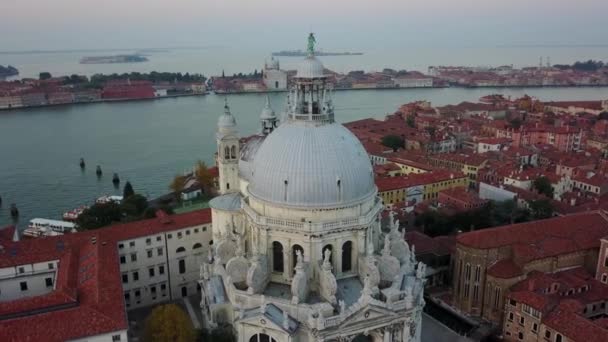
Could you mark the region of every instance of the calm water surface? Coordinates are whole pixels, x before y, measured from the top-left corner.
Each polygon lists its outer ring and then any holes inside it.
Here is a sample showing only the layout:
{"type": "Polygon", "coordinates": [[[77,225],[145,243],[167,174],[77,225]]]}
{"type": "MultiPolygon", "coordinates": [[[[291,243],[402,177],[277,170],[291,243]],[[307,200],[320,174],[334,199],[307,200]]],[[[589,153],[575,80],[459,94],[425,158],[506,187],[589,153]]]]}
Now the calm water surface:
{"type": "MultiPolygon", "coordinates": [[[[131,181],[137,191],[152,197],[166,193],[171,177],[191,168],[199,158],[212,165],[215,148],[215,133],[216,119],[222,111],[223,96],[209,95],[200,97],[188,97],[136,102],[106,103],[0,112],[0,192],[3,202],[0,212],[0,225],[10,223],[9,203],[16,203],[21,212],[19,227],[23,229],[32,217],[59,218],[64,211],[92,201],[101,195],[118,193],[111,184],[112,173],[118,172],[123,184],[127,180],[131,181]],[[105,173],[101,179],[97,179],[94,170],[99,163],[105,173]],[[87,162],[86,170],[82,173],[77,162],[82,156],[87,162]]],[[[545,99],[569,99],[576,100],[608,98],[608,88],[494,89],[470,89],[451,88],[443,89],[389,90],[377,91],[342,91],[335,94],[337,120],[344,122],[369,117],[382,118],[385,114],[394,112],[399,105],[410,101],[425,99],[437,106],[468,100],[473,101],[484,95],[499,92],[512,96],[520,96],[526,93],[545,99]]],[[[243,136],[257,132],[258,117],[266,97],[260,94],[229,95],[229,102],[243,136]]],[[[272,94],[271,103],[278,113],[284,108],[285,94],[272,94]]]]}

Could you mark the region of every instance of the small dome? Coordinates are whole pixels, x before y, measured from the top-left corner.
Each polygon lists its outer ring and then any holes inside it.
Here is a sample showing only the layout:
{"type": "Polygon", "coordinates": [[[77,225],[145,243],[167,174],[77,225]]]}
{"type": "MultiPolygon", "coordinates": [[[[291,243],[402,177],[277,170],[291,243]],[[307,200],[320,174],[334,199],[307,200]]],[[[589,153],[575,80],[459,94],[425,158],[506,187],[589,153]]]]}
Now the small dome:
{"type": "Polygon", "coordinates": [[[226,99],[224,109],[224,113],[219,117],[218,122],[218,127],[223,128],[227,128],[236,126],[236,120],[232,114],[231,113],[226,99]]]}
{"type": "Polygon", "coordinates": [[[264,107],[261,113],[260,118],[262,120],[267,120],[276,119],[276,117],[275,113],[272,109],[270,105],[269,97],[267,95],[266,97],[266,102],[264,107]]]}
{"type": "Polygon", "coordinates": [[[320,60],[313,55],[309,55],[298,65],[297,69],[296,78],[305,78],[309,79],[316,78],[322,78],[326,77],[324,73],[324,67],[320,60]]]}

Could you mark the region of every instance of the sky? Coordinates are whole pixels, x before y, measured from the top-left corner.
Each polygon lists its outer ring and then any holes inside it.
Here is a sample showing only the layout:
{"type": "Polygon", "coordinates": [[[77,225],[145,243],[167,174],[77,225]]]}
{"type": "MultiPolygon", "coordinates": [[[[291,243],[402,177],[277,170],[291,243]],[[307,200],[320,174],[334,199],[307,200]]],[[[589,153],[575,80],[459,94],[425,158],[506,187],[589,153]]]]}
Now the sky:
{"type": "Polygon", "coordinates": [[[327,46],[354,50],[387,46],[474,46],[608,44],[604,14],[608,12],[608,1],[604,0],[346,0],[86,0],[0,0],[0,51],[114,48],[237,46],[255,49],[259,47],[281,49],[304,47],[301,40],[294,40],[311,30],[320,35],[327,46]]]}

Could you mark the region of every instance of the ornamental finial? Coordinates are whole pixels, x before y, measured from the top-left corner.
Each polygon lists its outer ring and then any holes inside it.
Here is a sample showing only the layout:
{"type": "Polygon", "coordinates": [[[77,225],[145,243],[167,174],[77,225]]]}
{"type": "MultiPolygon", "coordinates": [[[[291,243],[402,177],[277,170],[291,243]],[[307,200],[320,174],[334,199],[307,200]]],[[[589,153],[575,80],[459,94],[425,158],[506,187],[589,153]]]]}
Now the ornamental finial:
{"type": "Polygon", "coordinates": [[[309,57],[310,56],[314,56],[315,50],[315,46],[316,40],[314,36],[314,33],[311,32],[308,37],[308,44],[307,49],[309,57]]]}

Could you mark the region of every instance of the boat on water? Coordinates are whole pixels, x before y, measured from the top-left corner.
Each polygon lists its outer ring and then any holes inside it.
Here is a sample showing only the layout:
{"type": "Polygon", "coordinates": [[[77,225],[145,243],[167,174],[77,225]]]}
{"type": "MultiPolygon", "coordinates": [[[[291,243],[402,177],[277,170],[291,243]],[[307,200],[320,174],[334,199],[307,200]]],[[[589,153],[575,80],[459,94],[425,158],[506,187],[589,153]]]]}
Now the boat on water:
{"type": "MultiPolygon", "coordinates": [[[[308,51],[298,50],[282,50],[284,51],[273,52],[271,56],[290,57],[304,57],[308,55],[308,51]]],[[[363,55],[363,52],[331,52],[317,51],[313,54],[316,56],[354,56],[363,55]]]]}
{"type": "Polygon", "coordinates": [[[106,195],[98,198],[96,201],[97,204],[105,204],[113,202],[119,204],[122,202],[123,198],[123,196],[113,195],[106,195]]]}
{"type": "Polygon", "coordinates": [[[28,228],[23,231],[23,236],[37,238],[37,237],[52,236],[62,235],[66,233],[73,233],[77,231],[77,227],[76,223],[57,220],[38,218],[30,220],[28,228]]]}
{"type": "Polygon", "coordinates": [[[62,217],[64,221],[73,222],[77,220],[78,218],[84,211],[85,210],[89,208],[88,206],[82,206],[63,213],[62,217]]]}
{"type": "Polygon", "coordinates": [[[134,63],[147,62],[148,60],[147,58],[141,55],[134,54],[132,55],[125,55],[103,56],[98,56],[84,57],[80,59],[80,64],[103,64],[126,63],[134,63]]]}

